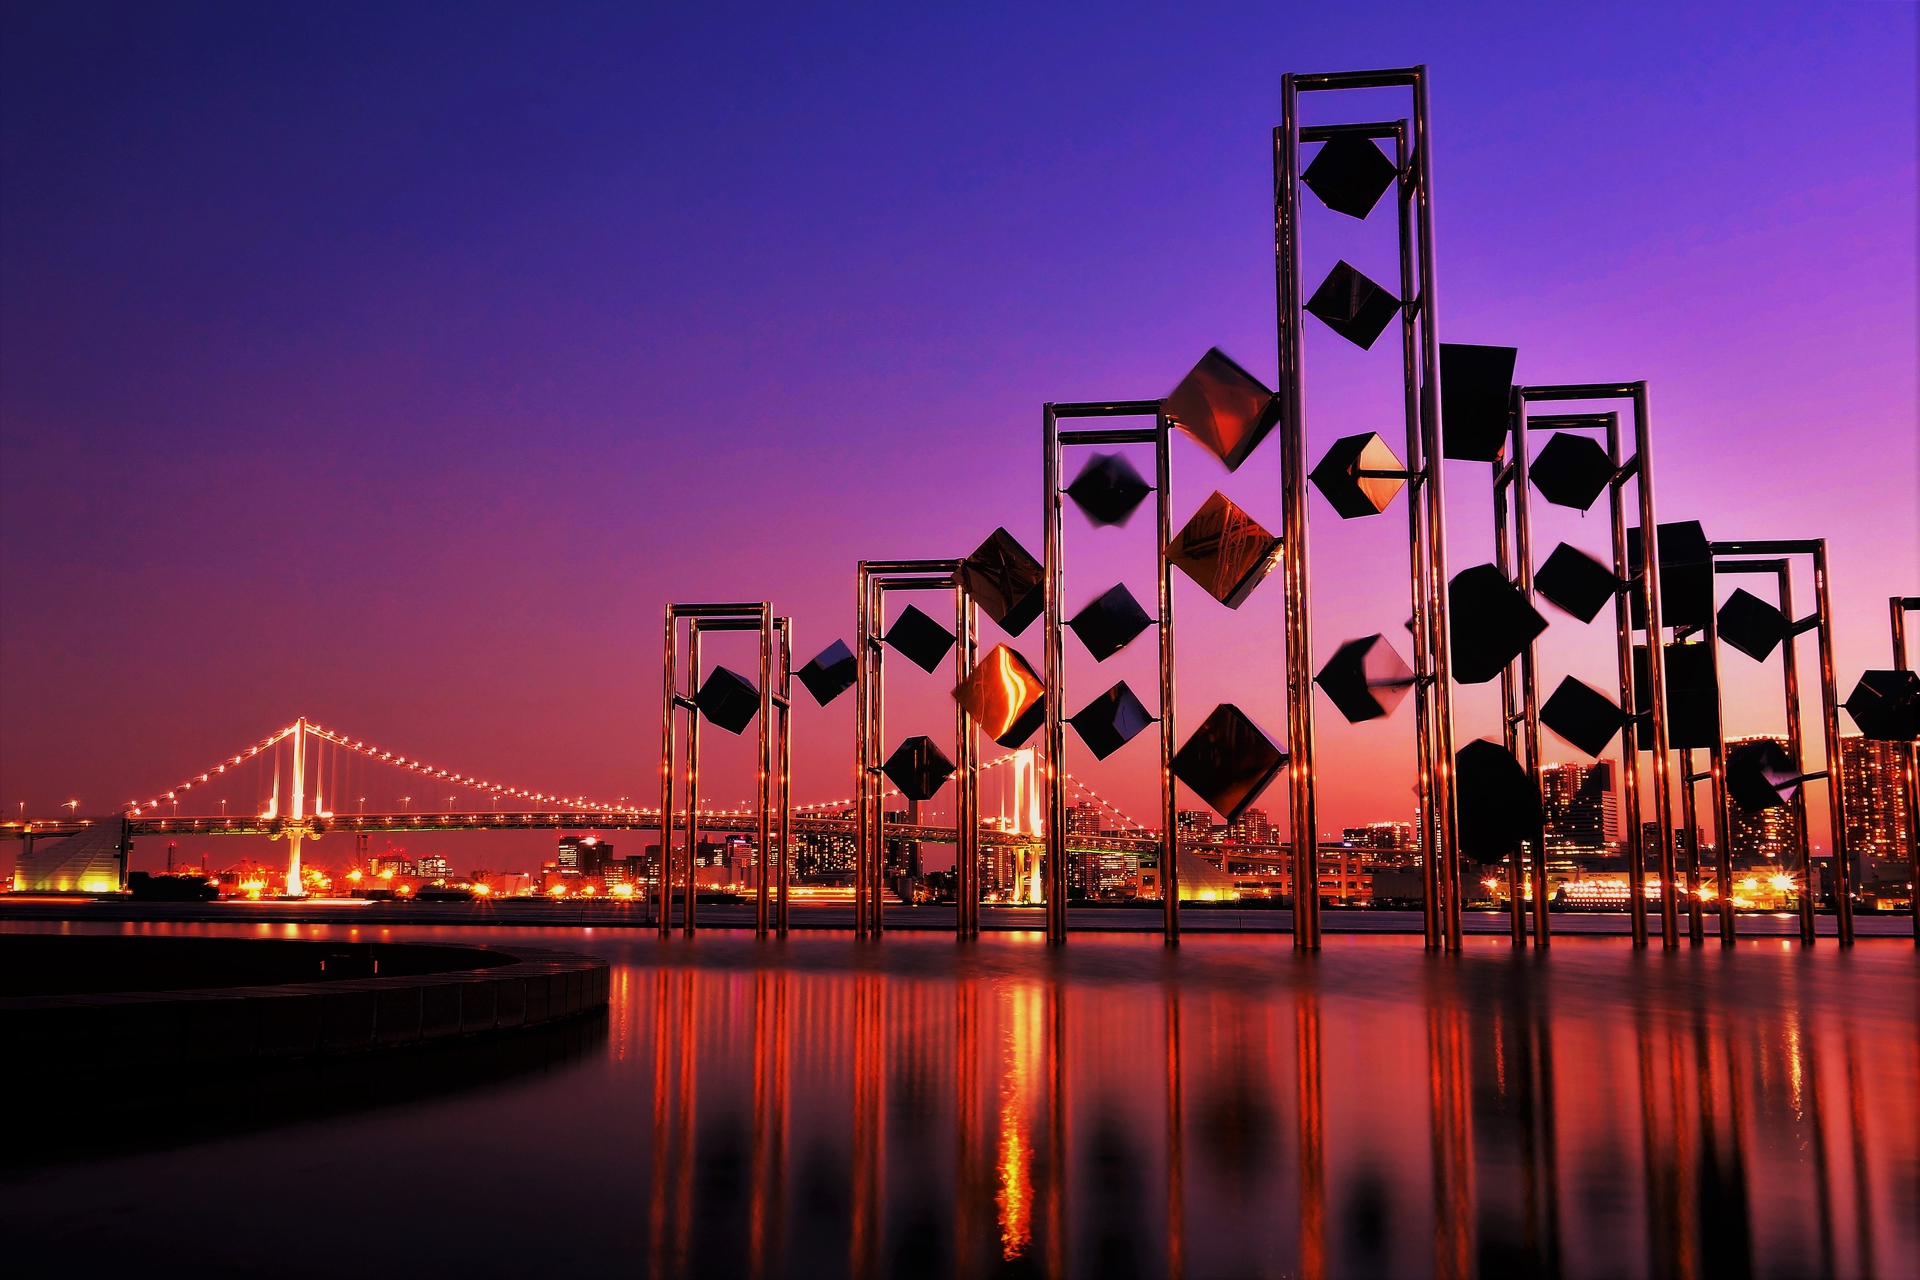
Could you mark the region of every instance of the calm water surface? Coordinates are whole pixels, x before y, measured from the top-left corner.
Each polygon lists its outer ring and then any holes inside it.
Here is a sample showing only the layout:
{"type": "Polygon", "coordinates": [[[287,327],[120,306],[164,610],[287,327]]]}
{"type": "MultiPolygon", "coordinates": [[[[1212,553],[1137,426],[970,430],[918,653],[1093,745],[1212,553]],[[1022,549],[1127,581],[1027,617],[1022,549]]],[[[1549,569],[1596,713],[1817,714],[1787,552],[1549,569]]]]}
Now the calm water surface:
{"type": "MultiPolygon", "coordinates": [[[[563,947],[603,955],[615,965],[606,1022],[524,1045],[263,1077],[119,1080],[130,1096],[168,1100],[207,1123],[117,1117],[112,1129],[19,1151],[0,1173],[0,1222],[15,1266],[273,1275],[972,1276],[1909,1276],[1920,1274],[1920,970],[1911,942],[1864,942],[1849,955],[1777,941],[1635,956],[1623,940],[1565,939],[1544,959],[1476,938],[1461,958],[1427,956],[1417,938],[1331,937],[1319,958],[1295,956],[1285,937],[1199,937],[1170,952],[1151,939],[1083,937],[1055,952],[1030,935],[992,936],[964,948],[936,936],[896,936],[869,946],[832,934],[765,943],[723,932],[665,943],[631,932],[407,929],[355,935],[563,947]]],[[[268,936],[329,936],[327,927],[266,926],[268,936]]]]}

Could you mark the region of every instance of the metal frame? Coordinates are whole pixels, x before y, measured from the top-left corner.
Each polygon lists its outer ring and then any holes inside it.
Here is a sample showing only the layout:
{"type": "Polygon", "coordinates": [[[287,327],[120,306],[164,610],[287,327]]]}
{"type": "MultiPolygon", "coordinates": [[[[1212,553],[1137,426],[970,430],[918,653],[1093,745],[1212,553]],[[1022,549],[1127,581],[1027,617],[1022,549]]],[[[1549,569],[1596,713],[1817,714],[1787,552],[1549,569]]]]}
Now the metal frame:
{"type": "MultiPolygon", "coordinates": [[[[1673,833],[1658,542],[1648,383],[1636,382],[1516,386],[1511,475],[1496,475],[1496,502],[1502,483],[1513,487],[1514,538],[1522,577],[1520,587],[1533,600],[1529,430],[1534,427],[1552,430],[1603,429],[1614,474],[1607,490],[1613,571],[1621,586],[1615,598],[1616,649],[1622,710],[1632,717],[1637,703],[1633,665],[1633,630],[1629,595],[1637,590],[1646,613],[1649,642],[1648,704],[1651,708],[1653,809],[1657,824],[1663,949],[1679,946],[1675,843],[1673,833]],[[1535,402],[1597,401],[1630,400],[1633,408],[1633,455],[1625,456],[1618,411],[1528,417],[1527,406],[1535,402]],[[1627,515],[1623,488],[1630,480],[1635,484],[1644,569],[1637,582],[1631,580],[1627,548],[1627,515]]],[[[1636,724],[1631,719],[1621,735],[1622,782],[1630,923],[1635,948],[1649,944],[1645,892],[1646,852],[1640,801],[1636,724]]],[[[1521,659],[1519,711],[1514,712],[1511,669],[1502,679],[1509,739],[1518,714],[1528,752],[1528,769],[1537,790],[1540,786],[1537,669],[1534,644],[1530,643],[1521,659]]],[[[1535,839],[1535,940],[1542,945],[1550,939],[1544,836],[1535,839]]],[[[1504,557],[1505,536],[1498,539],[1504,557]]]]}
{"type": "Polygon", "coordinates": [[[1284,514],[1283,556],[1286,603],[1290,811],[1289,834],[1293,859],[1295,947],[1312,951],[1320,946],[1317,797],[1313,704],[1303,326],[1300,250],[1301,146],[1349,132],[1396,142],[1403,377],[1406,405],[1411,597],[1413,606],[1417,780],[1426,944],[1458,951],[1462,944],[1450,652],[1447,619],[1447,564],[1440,417],[1439,340],[1436,323],[1427,69],[1422,67],[1315,75],[1285,74],[1282,79],[1282,123],[1274,132],[1276,270],[1284,514]],[[1305,127],[1298,122],[1300,93],[1384,87],[1410,87],[1413,100],[1410,140],[1408,121],[1305,127]]]}
{"type": "MultiPolygon", "coordinates": [[[[858,561],[856,577],[857,624],[856,733],[856,803],[855,934],[862,938],[879,937],[884,931],[885,790],[881,763],[884,759],[883,609],[887,591],[952,590],[956,623],[956,685],[971,675],[977,656],[977,608],[961,577],[962,560],[953,559],[858,561]]],[[[955,926],[958,939],[977,938],[979,930],[979,879],[978,742],[972,718],[956,699],[955,926]]]]}
{"type": "MultiPolygon", "coordinates": [[[[1796,768],[1804,769],[1799,729],[1797,666],[1791,648],[1806,631],[1817,632],[1826,769],[1800,773],[1801,782],[1826,779],[1835,877],[1836,939],[1843,948],[1855,942],[1851,900],[1852,871],[1846,830],[1838,714],[1839,709],[1829,593],[1826,540],[1818,539],[1714,541],[1709,544],[1709,582],[1716,587],[1721,573],[1777,573],[1781,591],[1781,606],[1791,625],[1783,641],[1790,753],[1796,768]],[[1815,586],[1815,612],[1801,620],[1791,617],[1790,556],[1811,557],[1815,586]]],[[[1724,947],[1735,944],[1735,917],[1731,899],[1730,813],[1724,771],[1726,737],[1719,679],[1717,605],[1710,614],[1704,637],[1711,650],[1716,709],[1716,743],[1709,760],[1715,810],[1716,860],[1720,939],[1724,947]]],[[[1812,868],[1810,855],[1805,864],[1807,883],[1800,917],[1802,945],[1813,945],[1812,868]]],[[[1802,797],[1797,797],[1796,813],[1806,840],[1802,797]]],[[[1689,775],[1688,792],[1697,779],[1689,775]]],[[[1689,843],[1698,838],[1689,830],[1689,843]]]]}
{"type": "Polygon", "coordinates": [[[1156,590],[1158,606],[1161,819],[1163,830],[1160,877],[1163,900],[1163,940],[1176,944],[1179,938],[1178,826],[1172,761],[1176,750],[1172,570],[1166,551],[1172,540],[1170,429],[1162,400],[1112,402],[1048,403],[1043,408],[1045,593],[1044,628],[1046,703],[1045,740],[1050,774],[1045,846],[1048,863],[1047,937],[1053,944],[1067,940],[1067,861],[1063,623],[1062,449],[1073,446],[1151,444],[1155,451],[1156,543],[1156,590]],[[1153,428],[1100,428],[1060,431],[1058,419],[1154,416],[1153,428]]]}
{"type": "Polygon", "coordinates": [[[700,714],[694,699],[701,681],[700,636],[707,631],[757,631],[760,635],[758,810],[758,843],[756,847],[756,934],[767,935],[770,921],[782,936],[788,931],[791,836],[791,618],[774,616],[769,602],[700,604],[671,603],[666,606],[663,656],[664,686],[661,759],[660,856],[657,881],[658,931],[663,938],[671,933],[671,907],[677,860],[673,857],[674,799],[677,777],[676,711],[687,712],[687,797],[684,824],[685,831],[683,932],[690,937],[696,932],[697,892],[695,870],[699,823],[700,714]],[[778,880],[776,901],[770,904],[770,869],[774,860],[773,792],[778,789],[778,880]],[[678,686],[680,624],[686,620],[688,694],[682,694],[678,686]],[[773,742],[777,713],[779,744],[777,762],[773,742]]]}
{"type": "MultiPolygon", "coordinates": [[[[1507,490],[1513,492],[1513,555],[1519,564],[1518,586],[1531,604],[1534,597],[1534,548],[1532,544],[1532,430],[1604,432],[1614,478],[1607,485],[1607,518],[1613,554],[1613,575],[1621,583],[1612,605],[1621,708],[1631,717],[1637,701],[1634,686],[1634,630],[1628,596],[1638,588],[1653,633],[1659,633],[1659,539],[1653,511],[1653,431],[1645,381],[1614,384],[1562,384],[1558,386],[1517,386],[1513,392],[1513,455],[1504,467],[1494,463],[1494,532],[1501,573],[1507,571],[1507,490]],[[1619,411],[1528,416],[1529,403],[1573,399],[1632,399],[1634,403],[1634,454],[1624,458],[1619,411]],[[1635,481],[1642,534],[1647,540],[1646,572],[1638,585],[1631,580],[1626,555],[1626,485],[1635,481]]],[[[1647,853],[1640,809],[1640,753],[1631,721],[1620,736],[1620,791],[1626,824],[1626,896],[1635,947],[1647,945],[1647,853]]],[[[1501,676],[1501,707],[1509,751],[1519,738],[1526,749],[1526,771],[1540,792],[1540,680],[1536,643],[1528,643],[1520,659],[1517,686],[1511,665],[1501,676]]],[[[1667,770],[1667,721],[1654,716],[1653,806],[1661,831],[1661,943],[1678,947],[1678,918],[1668,925],[1667,901],[1674,896],[1674,845],[1672,841],[1672,783],[1667,770]]],[[[1545,832],[1534,838],[1534,943],[1544,947],[1552,939],[1545,832]]],[[[1662,662],[1648,662],[1646,675],[1652,705],[1667,705],[1667,674],[1662,662]]],[[[1524,941],[1524,914],[1512,907],[1515,945],[1524,941]]],[[[1519,867],[1514,866],[1512,902],[1519,902],[1519,867]]]]}
{"type": "MultiPolygon", "coordinates": [[[[1899,744],[1902,761],[1902,779],[1908,819],[1908,843],[1910,884],[1910,905],[1914,922],[1914,945],[1920,949],[1920,813],[1915,810],[1920,801],[1920,753],[1913,742],[1899,744]]],[[[1894,596],[1889,599],[1890,629],[1894,670],[1909,670],[1906,640],[1905,612],[1920,612],[1920,596],[1894,596]]]]}

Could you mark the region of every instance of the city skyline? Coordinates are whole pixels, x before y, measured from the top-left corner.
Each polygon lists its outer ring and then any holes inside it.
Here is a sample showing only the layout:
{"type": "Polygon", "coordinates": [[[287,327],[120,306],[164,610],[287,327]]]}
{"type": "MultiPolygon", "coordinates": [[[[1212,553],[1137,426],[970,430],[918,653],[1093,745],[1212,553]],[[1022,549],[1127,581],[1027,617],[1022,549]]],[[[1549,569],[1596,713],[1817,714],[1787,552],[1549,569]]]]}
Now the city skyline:
{"type": "MultiPolygon", "coordinates": [[[[770,596],[795,617],[800,655],[851,632],[851,564],[862,555],[963,552],[998,523],[1038,545],[1032,470],[1041,400],[1162,393],[1213,342],[1271,378],[1273,301],[1261,282],[1264,128],[1215,125],[1273,118],[1273,85],[1205,80],[1195,54],[1256,14],[1116,24],[1092,67],[1046,89],[1026,77],[1069,33],[1040,19],[1015,52],[948,18],[841,32],[840,77],[717,96],[698,58],[638,89],[591,47],[638,38],[579,18],[531,33],[520,65],[493,56],[527,32],[483,23],[448,51],[486,128],[513,141],[477,156],[462,118],[422,84],[374,73],[348,113],[323,55],[403,50],[423,33],[406,22],[318,31],[262,14],[245,30],[151,14],[119,40],[84,22],[14,15],[44,65],[7,67],[0,447],[15,483],[0,522],[0,799],[46,815],[74,796],[104,813],[307,711],[464,768],[610,797],[646,790],[659,605],[667,598],[770,596]],[[1015,88],[1008,104],[965,82],[894,124],[874,108],[906,87],[886,52],[938,36],[1015,88]],[[780,212],[745,213],[737,154],[772,163],[780,212]],[[128,152],[140,85],[173,104],[128,152]],[[708,223],[665,192],[724,192],[728,219],[708,223]],[[1150,61],[1170,74],[1162,88],[1101,74],[1150,61]],[[1030,215],[1045,192],[1077,192],[1063,216],[1030,215]],[[647,127],[706,113],[669,145],[647,127]],[[756,135],[776,107],[789,122],[776,145],[756,135]]],[[[1289,26],[1289,64],[1431,63],[1446,234],[1443,335],[1520,346],[1523,379],[1647,376],[1659,416],[1662,519],[1702,518],[1712,533],[1831,537],[1841,680],[1884,662],[1883,598],[1920,580],[1912,423],[1913,147],[1909,14],[1852,10],[1723,30],[1718,19],[1649,14],[1638,34],[1510,19],[1487,50],[1423,17],[1383,39],[1375,22],[1289,26]],[[1520,109],[1564,100],[1555,54],[1575,46],[1602,92],[1582,111],[1520,109]],[[1838,84],[1795,61],[1810,41],[1858,70],[1838,84]],[[1588,198],[1597,172],[1622,175],[1618,204],[1588,198]],[[1784,92],[1758,105],[1735,90],[1765,81],[1784,92]]],[[[1231,616],[1180,586],[1184,722],[1251,669],[1256,720],[1281,728],[1276,588],[1231,616]]],[[[1343,528],[1316,514],[1317,652],[1369,630],[1396,636],[1405,595],[1375,557],[1398,536],[1392,517],[1343,528]]],[[[1342,726],[1322,703],[1323,832],[1409,813],[1408,724],[1342,726]]],[[[851,736],[845,706],[800,716],[797,800],[845,795],[851,736]]],[[[1148,751],[1137,747],[1085,772],[1132,813],[1150,814],[1148,751]]],[[[1730,731],[1766,732],[1765,670],[1729,660],[1730,731]]],[[[1605,660],[1605,646],[1556,613],[1542,647],[1576,671],[1605,660]]],[[[1329,387],[1316,440],[1370,421],[1379,406],[1329,387]]],[[[1070,527],[1079,549],[1070,595],[1131,570],[1070,527]]],[[[902,726],[940,714],[945,687],[907,678],[891,693],[902,726]]],[[[1456,565],[1479,558],[1479,514],[1462,503],[1451,537],[1456,565]]],[[[1190,452],[1175,475],[1184,512],[1216,477],[1190,452]]],[[[720,741],[711,767],[725,798],[746,750],[720,741]]],[[[1489,732],[1487,698],[1465,694],[1462,736],[1489,732]]],[[[714,32],[695,24],[649,33],[688,50],[714,32]]],[[[1267,496],[1278,507],[1270,456],[1244,471],[1267,496]]]]}

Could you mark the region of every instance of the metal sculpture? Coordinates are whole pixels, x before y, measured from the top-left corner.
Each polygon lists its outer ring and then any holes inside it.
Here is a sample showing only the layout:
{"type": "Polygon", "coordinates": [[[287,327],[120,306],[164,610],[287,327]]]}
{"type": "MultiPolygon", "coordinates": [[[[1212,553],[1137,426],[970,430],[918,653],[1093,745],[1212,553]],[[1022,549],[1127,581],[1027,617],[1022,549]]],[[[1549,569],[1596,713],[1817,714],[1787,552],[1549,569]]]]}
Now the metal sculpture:
{"type": "Polygon", "coordinates": [[[770,603],[667,604],[665,611],[660,840],[657,870],[657,926],[662,937],[672,932],[671,910],[676,877],[683,870],[683,931],[691,937],[697,928],[696,860],[699,834],[700,719],[737,734],[757,719],[759,727],[755,916],[756,933],[766,935],[771,927],[783,934],[788,930],[791,847],[791,619],[773,615],[770,603]],[[714,631],[758,631],[760,640],[759,684],[720,666],[701,680],[701,636],[714,631]],[[673,840],[678,763],[676,713],[687,713],[685,845],[679,857],[673,840]],[[686,685],[693,696],[681,692],[679,659],[685,622],[686,685]]]}
{"type": "Polygon", "coordinates": [[[856,701],[855,936],[878,937],[884,932],[885,777],[895,782],[914,810],[957,773],[955,808],[955,925],[958,938],[976,938],[979,926],[978,751],[974,722],[964,704],[956,703],[955,756],[950,762],[924,737],[909,739],[884,760],[884,653],[891,647],[931,674],[952,650],[956,683],[963,686],[974,671],[978,607],[966,585],[961,559],[911,559],[858,562],[856,574],[856,701]],[[905,591],[951,591],[956,625],[951,632],[911,604],[881,638],[886,594],[905,591]]]}
{"type": "MultiPolygon", "coordinates": [[[[1057,943],[1066,940],[1067,872],[1065,738],[1064,626],[1070,626],[1100,662],[1157,622],[1160,738],[1160,811],[1163,828],[1160,875],[1163,898],[1163,936],[1169,943],[1178,939],[1177,819],[1172,763],[1175,749],[1172,566],[1169,554],[1172,532],[1169,400],[1051,403],[1043,408],[1044,676],[1047,691],[1044,716],[1048,795],[1045,824],[1048,938],[1057,943]],[[1065,623],[1062,496],[1070,497],[1098,527],[1122,524],[1145,497],[1137,471],[1118,454],[1096,453],[1070,485],[1062,485],[1065,448],[1148,444],[1154,451],[1156,617],[1141,621],[1144,611],[1123,586],[1109,590],[1065,623]],[[1060,420],[1153,418],[1150,427],[1101,426],[1061,430],[1060,420]]],[[[1205,431],[1216,453],[1257,445],[1272,396],[1229,360],[1213,351],[1177,390],[1193,429],[1205,431]]],[[[1070,719],[1097,758],[1106,758],[1140,733],[1152,717],[1123,681],[1070,719]]]]}
{"type": "Polygon", "coordinates": [[[1457,949],[1461,943],[1449,647],[1447,630],[1444,482],[1439,465],[1443,390],[1437,327],[1427,70],[1413,68],[1282,77],[1282,121],[1273,135],[1281,457],[1284,521],[1281,533],[1286,606],[1287,733],[1296,948],[1317,949],[1320,943],[1317,842],[1318,820],[1312,670],[1304,314],[1311,314],[1364,349],[1398,316],[1405,427],[1405,463],[1402,475],[1367,476],[1396,468],[1369,466],[1363,449],[1357,465],[1330,467],[1353,481],[1403,478],[1408,495],[1419,848],[1425,883],[1424,903],[1426,943],[1457,949]],[[1342,215],[1364,219],[1390,187],[1394,191],[1399,274],[1398,297],[1342,261],[1304,303],[1302,211],[1309,193],[1342,215]],[[1301,94],[1402,87],[1411,91],[1410,119],[1307,127],[1300,122],[1301,94]],[[1302,148],[1320,147],[1302,173],[1302,148]],[[1380,150],[1381,141],[1392,142],[1391,157],[1380,150]]]}

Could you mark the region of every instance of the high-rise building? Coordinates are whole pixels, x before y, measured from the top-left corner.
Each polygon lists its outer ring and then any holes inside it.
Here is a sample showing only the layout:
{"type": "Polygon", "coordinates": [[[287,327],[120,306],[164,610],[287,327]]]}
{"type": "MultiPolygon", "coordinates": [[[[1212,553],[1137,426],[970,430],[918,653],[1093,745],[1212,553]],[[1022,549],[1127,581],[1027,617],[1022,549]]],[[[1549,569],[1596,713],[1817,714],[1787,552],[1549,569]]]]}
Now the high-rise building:
{"type": "Polygon", "coordinates": [[[1097,805],[1089,803],[1070,806],[1066,811],[1066,831],[1069,836],[1099,836],[1101,829],[1101,813],[1097,805]]]}
{"type": "Polygon", "coordinates": [[[1265,809],[1249,807],[1228,826],[1228,838],[1238,843],[1253,844],[1265,844],[1273,842],[1273,829],[1265,809]]]}
{"type": "Polygon", "coordinates": [[[1344,828],[1342,832],[1342,845],[1357,849],[1392,851],[1411,850],[1414,846],[1414,824],[1406,822],[1375,822],[1361,826],[1344,828]]]}
{"type": "Polygon", "coordinates": [[[1554,847],[1593,851],[1603,850],[1618,831],[1618,811],[1612,782],[1613,764],[1607,760],[1590,764],[1549,764],[1541,769],[1543,808],[1549,849],[1554,847]]]}
{"type": "Polygon", "coordinates": [[[1176,815],[1178,826],[1178,839],[1183,843],[1203,844],[1210,842],[1212,837],[1213,815],[1209,810],[1180,810],[1176,815]]]}
{"type": "Polygon", "coordinates": [[[1909,856],[1910,822],[1907,799],[1901,776],[1904,765],[1900,743],[1869,740],[1858,735],[1840,738],[1847,845],[1858,859],[1903,859],[1909,856]]]}
{"type": "Polygon", "coordinates": [[[604,863],[614,856],[612,845],[592,835],[569,835],[558,837],[555,865],[565,874],[592,876],[601,874],[604,863]]]}

